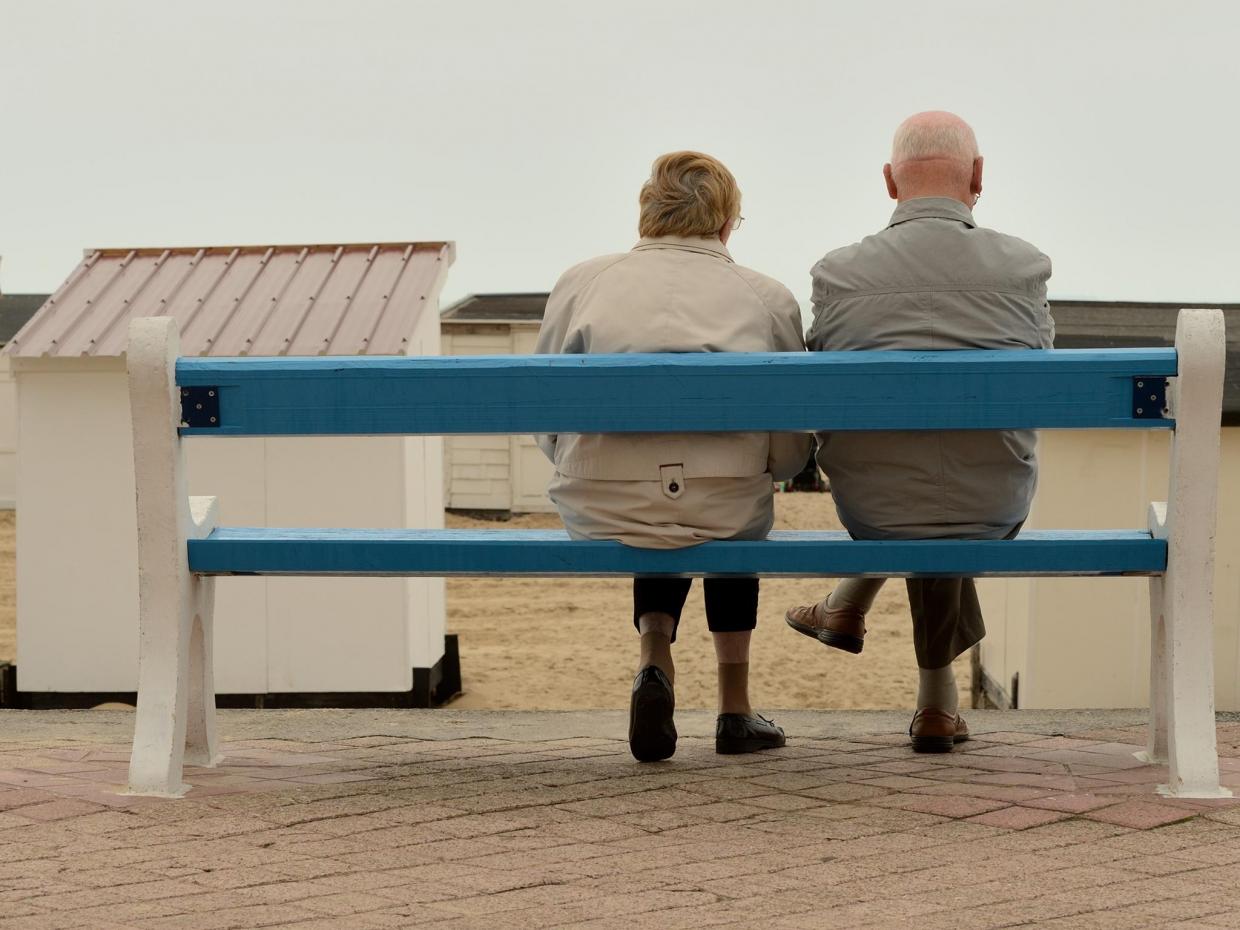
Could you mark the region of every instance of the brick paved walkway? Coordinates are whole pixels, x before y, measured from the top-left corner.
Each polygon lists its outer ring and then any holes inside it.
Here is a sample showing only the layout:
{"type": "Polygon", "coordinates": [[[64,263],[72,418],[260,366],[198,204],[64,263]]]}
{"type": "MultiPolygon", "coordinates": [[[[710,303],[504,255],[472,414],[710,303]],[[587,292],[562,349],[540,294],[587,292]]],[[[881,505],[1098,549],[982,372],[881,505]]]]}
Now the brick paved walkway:
{"type": "MultiPolygon", "coordinates": [[[[1031,925],[1069,928],[1240,927],[1240,801],[1189,802],[1158,799],[1152,788],[1166,773],[1131,758],[1142,736],[1136,728],[1022,731],[1020,714],[972,714],[980,736],[946,757],[914,756],[883,714],[845,738],[797,736],[786,750],[746,757],[718,757],[704,735],[709,718],[694,719],[672,762],[639,767],[614,735],[622,718],[600,712],[594,736],[556,735],[556,718],[531,730],[519,714],[479,716],[471,739],[416,739],[408,717],[323,711],[288,717],[293,723],[332,713],[333,738],[277,723],[287,738],[246,738],[245,721],[262,728],[262,711],[224,715],[226,763],[216,770],[190,769],[191,795],[177,802],[118,795],[125,768],[127,717],[93,728],[90,713],[74,717],[0,712],[0,929],[12,928],[396,928],[423,924],[453,928],[885,927],[963,930],[1031,925]]],[[[1240,723],[1220,724],[1225,782],[1240,789],[1240,723]]],[[[438,736],[470,716],[444,714],[438,736]]]]}

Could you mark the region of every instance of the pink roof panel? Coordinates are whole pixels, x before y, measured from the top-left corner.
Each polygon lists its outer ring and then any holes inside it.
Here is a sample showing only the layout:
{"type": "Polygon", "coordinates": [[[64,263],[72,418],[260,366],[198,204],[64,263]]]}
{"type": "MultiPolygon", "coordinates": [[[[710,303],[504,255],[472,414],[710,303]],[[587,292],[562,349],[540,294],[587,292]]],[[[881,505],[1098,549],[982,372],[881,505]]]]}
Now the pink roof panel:
{"type": "Polygon", "coordinates": [[[455,252],[451,242],[335,245],[218,247],[194,249],[106,249],[93,251],[9,343],[6,353],[20,357],[123,356],[130,318],[170,315],[179,321],[183,355],[230,356],[405,354],[416,323],[427,306],[434,306],[455,252]]]}

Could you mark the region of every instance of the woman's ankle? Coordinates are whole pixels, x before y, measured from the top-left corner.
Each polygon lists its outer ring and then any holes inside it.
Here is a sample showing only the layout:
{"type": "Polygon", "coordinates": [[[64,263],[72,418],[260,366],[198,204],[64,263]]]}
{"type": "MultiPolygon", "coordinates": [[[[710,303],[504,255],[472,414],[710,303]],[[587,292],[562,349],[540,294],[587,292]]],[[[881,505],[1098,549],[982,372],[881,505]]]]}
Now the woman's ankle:
{"type": "Polygon", "coordinates": [[[659,668],[667,677],[670,683],[674,684],[675,676],[675,669],[671,649],[671,641],[669,637],[661,633],[653,632],[641,633],[641,639],[638,669],[653,665],[659,668]]]}
{"type": "Polygon", "coordinates": [[[733,714],[752,715],[752,709],[749,698],[748,687],[749,662],[735,662],[737,663],[718,663],[718,705],[720,714],[733,714]]]}

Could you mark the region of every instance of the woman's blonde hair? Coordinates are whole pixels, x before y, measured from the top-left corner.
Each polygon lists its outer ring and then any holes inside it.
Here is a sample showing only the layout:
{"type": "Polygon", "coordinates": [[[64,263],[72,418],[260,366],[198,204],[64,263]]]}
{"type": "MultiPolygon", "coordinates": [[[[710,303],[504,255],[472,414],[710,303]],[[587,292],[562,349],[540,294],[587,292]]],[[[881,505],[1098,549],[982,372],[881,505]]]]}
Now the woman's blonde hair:
{"type": "Polygon", "coordinates": [[[710,156],[696,151],[678,151],[661,156],[654,162],[650,178],[643,184],[639,196],[640,211],[639,232],[642,237],[674,236],[691,237],[705,237],[715,235],[726,225],[734,221],[740,214],[741,194],[733,175],[721,162],[710,156]]]}

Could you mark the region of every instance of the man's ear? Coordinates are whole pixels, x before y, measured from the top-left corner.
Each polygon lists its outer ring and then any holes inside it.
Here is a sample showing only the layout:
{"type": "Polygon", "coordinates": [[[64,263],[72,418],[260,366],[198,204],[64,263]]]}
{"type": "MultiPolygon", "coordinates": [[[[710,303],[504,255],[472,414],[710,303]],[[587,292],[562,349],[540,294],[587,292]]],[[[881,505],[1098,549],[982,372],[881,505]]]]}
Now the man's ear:
{"type": "Polygon", "coordinates": [[[970,185],[970,191],[975,197],[980,197],[983,187],[982,183],[983,171],[983,156],[978,156],[973,161],[970,185]]]}
{"type": "Polygon", "coordinates": [[[883,174],[888,194],[891,199],[898,200],[898,193],[896,183],[893,175],[891,163],[886,163],[883,168],[883,174]]]}

